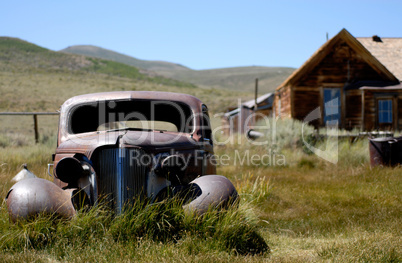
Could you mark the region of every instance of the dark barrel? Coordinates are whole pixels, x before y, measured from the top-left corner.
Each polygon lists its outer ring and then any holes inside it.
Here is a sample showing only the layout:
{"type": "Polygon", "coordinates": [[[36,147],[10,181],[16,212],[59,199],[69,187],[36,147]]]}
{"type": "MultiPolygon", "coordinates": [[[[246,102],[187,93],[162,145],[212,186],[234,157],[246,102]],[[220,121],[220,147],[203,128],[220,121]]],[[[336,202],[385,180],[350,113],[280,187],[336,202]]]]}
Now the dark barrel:
{"type": "Polygon", "coordinates": [[[402,137],[386,137],[384,138],[369,138],[370,162],[371,166],[383,165],[390,166],[395,166],[402,163],[402,137]]]}

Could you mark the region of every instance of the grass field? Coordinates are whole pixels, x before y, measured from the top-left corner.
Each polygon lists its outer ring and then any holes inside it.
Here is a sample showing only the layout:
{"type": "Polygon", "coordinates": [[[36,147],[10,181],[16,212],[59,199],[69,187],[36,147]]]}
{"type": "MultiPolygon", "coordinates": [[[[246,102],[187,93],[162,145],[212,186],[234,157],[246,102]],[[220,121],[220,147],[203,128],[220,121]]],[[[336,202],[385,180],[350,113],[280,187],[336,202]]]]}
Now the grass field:
{"type": "MultiPolygon", "coordinates": [[[[87,213],[81,213],[71,221],[55,222],[43,216],[34,222],[14,225],[9,222],[4,202],[0,212],[0,257],[5,262],[27,261],[38,262],[127,262],[131,261],[158,262],[332,262],[400,262],[402,258],[401,196],[402,192],[401,168],[381,167],[370,168],[368,161],[368,144],[365,138],[351,144],[347,141],[339,141],[338,147],[339,153],[337,164],[329,163],[307,152],[294,137],[287,143],[278,144],[274,152],[270,151],[271,145],[256,146],[242,138],[235,138],[232,143],[215,146],[216,155],[230,161],[221,162],[217,173],[227,176],[234,183],[240,194],[241,199],[239,207],[220,214],[212,213],[203,218],[192,217],[184,215],[178,203],[170,202],[145,210],[140,206],[132,208],[136,211],[114,219],[102,207],[87,213]],[[263,160],[256,158],[251,163],[244,159],[245,153],[249,156],[266,156],[263,160]]],[[[3,199],[12,184],[10,180],[21,168],[21,163],[28,163],[29,169],[39,176],[51,180],[46,173],[46,166],[55,147],[53,136],[45,134],[41,144],[33,145],[31,141],[11,142],[19,137],[8,139],[8,144],[0,150],[0,178],[2,182],[0,193],[3,199]]]]}

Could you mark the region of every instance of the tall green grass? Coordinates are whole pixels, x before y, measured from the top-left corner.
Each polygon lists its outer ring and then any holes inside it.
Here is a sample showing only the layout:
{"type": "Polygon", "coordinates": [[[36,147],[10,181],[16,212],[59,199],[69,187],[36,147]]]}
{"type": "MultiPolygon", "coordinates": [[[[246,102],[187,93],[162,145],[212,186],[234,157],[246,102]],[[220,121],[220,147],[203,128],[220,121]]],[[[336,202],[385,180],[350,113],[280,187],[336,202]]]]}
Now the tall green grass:
{"type": "MultiPolygon", "coordinates": [[[[61,261],[76,261],[84,256],[89,262],[94,260],[102,262],[119,260],[121,255],[110,254],[106,256],[107,251],[101,252],[100,247],[119,249],[119,253],[124,253],[123,258],[128,261],[142,260],[143,256],[137,248],[146,246],[148,250],[170,251],[172,258],[181,258],[183,255],[201,257],[202,254],[209,254],[209,258],[222,259],[222,257],[235,258],[241,255],[247,257],[253,255],[264,259],[269,253],[269,247],[266,239],[262,237],[258,218],[251,207],[254,197],[257,197],[259,187],[254,187],[254,196],[246,198],[249,202],[243,201],[239,207],[232,207],[227,210],[218,212],[213,210],[202,216],[185,213],[182,208],[182,200],[167,200],[157,204],[147,205],[139,201],[129,208],[121,215],[117,216],[105,206],[95,207],[88,212],[80,211],[74,219],[69,221],[54,218],[48,215],[39,215],[35,220],[13,224],[9,221],[5,203],[2,203],[0,211],[0,257],[11,261],[18,260],[38,260],[51,259],[61,261]],[[90,250],[96,250],[106,258],[94,257],[90,250]]],[[[21,163],[27,163],[30,170],[40,177],[51,179],[46,173],[46,164],[51,162],[51,154],[54,150],[54,144],[49,143],[37,145],[31,144],[19,146],[13,144],[3,148],[0,154],[0,159],[3,164],[0,175],[3,182],[0,193],[3,198],[13,183],[9,180],[22,168],[21,163]]],[[[157,253],[147,261],[152,261],[161,256],[157,253]]],[[[240,192],[240,196],[246,196],[245,192],[240,192]]]]}
{"type": "Polygon", "coordinates": [[[94,244],[103,243],[107,246],[125,245],[129,246],[145,242],[156,245],[161,244],[168,246],[175,244],[181,249],[193,253],[201,253],[205,251],[212,251],[228,253],[228,255],[262,255],[268,252],[269,248],[259,232],[256,222],[246,217],[242,208],[233,208],[223,211],[210,211],[202,216],[184,212],[181,200],[166,200],[161,202],[146,206],[141,202],[137,202],[126,210],[122,215],[115,216],[106,207],[100,206],[85,212],[79,212],[75,218],[69,221],[60,220],[44,215],[38,216],[34,221],[20,222],[16,224],[9,223],[4,207],[1,214],[0,227],[0,254],[44,250],[51,253],[57,253],[57,260],[68,261],[73,257],[79,258],[79,251],[67,256],[66,249],[71,254],[71,248],[91,249],[94,244]]]}
{"type": "MultiPolygon", "coordinates": [[[[297,138],[298,131],[292,132],[290,123],[283,129],[289,131],[285,137],[283,131],[275,149],[285,158],[285,165],[230,162],[226,165],[219,165],[217,173],[228,177],[234,184],[239,193],[239,207],[223,212],[212,211],[203,217],[185,214],[177,200],[168,200],[156,205],[145,206],[138,203],[119,216],[115,216],[106,208],[101,206],[88,212],[81,212],[71,221],[55,220],[43,215],[33,221],[16,224],[10,224],[4,201],[0,210],[0,258],[6,262],[24,261],[101,262],[129,261],[218,262],[397,262],[402,261],[402,230],[400,222],[402,207],[402,190],[401,167],[370,167],[367,138],[363,138],[352,142],[347,139],[338,140],[338,161],[335,165],[306,150],[297,138]]],[[[0,191],[3,198],[12,184],[10,180],[21,168],[21,163],[28,163],[28,167],[41,177],[50,179],[46,173],[46,166],[55,148],[50,135],[46,144],[10,144],[3,147],[0,152],[2,185],[0,191]]],[[[233,158],[248,151],[249,156],[266,154],[270,149],[270,145],[255,145],[251,142],[236,136],[231,143],[215,146],[215,154],[219,156],[226,155],[233,158]]],[[[324,150],[327,145],[325,140],[309,141],[324,150]]]]}

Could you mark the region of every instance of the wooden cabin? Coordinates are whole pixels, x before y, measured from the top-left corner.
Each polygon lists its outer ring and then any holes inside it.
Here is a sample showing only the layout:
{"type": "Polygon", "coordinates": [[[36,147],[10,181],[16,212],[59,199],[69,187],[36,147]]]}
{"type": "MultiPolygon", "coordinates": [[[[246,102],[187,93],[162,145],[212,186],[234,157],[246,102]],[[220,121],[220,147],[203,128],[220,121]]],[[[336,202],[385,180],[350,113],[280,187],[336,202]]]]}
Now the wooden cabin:
{"type": "Polygon", "coordinates": [[[398,130],[402,128],[402,87],[400,81],[402,77],[402,38],[381,38],[377,36],[370,38],[355,38],[344,28],[336,36],[329,40],[308,60],[282,83],[276,90],[273,106],[274,116],[289,117],[308,122],[316,126],[336,125],[340,128],[347,129],[358,128],[362,130],[398,130]]]}

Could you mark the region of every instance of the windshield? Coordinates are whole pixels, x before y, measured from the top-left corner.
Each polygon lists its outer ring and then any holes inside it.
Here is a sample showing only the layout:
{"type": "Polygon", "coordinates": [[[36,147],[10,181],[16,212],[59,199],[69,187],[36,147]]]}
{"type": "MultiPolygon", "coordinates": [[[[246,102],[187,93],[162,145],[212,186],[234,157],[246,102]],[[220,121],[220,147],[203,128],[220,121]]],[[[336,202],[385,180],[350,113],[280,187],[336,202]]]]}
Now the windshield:
{"type": "Polygon", "coordinates": [[[185,104],[177,102],[165,101],[135,100],[126,100],[122,101],[103,101],[85,104],[74,107],[69,115],[69,132],[74,134],[99,131],[103,131],[123,129],[131,129],[148,131],[151,130],[158,130],[191,133],[193,130],[193,118],[191,109],[185,104]]]}

